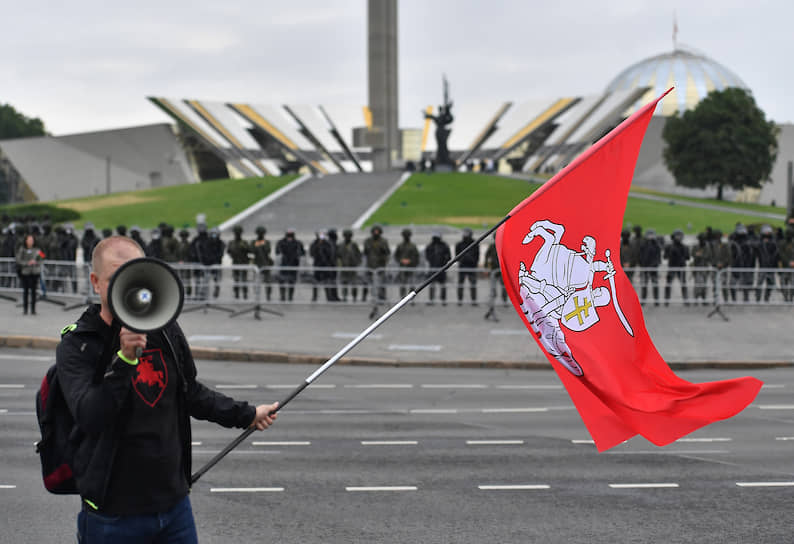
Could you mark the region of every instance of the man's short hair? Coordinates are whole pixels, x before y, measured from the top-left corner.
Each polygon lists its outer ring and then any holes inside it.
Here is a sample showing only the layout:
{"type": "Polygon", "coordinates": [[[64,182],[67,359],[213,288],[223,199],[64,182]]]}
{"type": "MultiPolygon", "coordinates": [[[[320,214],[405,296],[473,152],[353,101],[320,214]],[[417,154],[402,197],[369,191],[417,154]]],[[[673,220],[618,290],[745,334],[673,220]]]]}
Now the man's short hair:
{"type": "Polygon", "coordinates": [[[125,236],[115,235],[101,240],[95,247],[93,251],[91,260],[92,270],[98,276],[105,253],[115,247],[127,245],[136,249],[140,252],[143,257],[144,252],[140,245],[133,239],[125,236]]]}

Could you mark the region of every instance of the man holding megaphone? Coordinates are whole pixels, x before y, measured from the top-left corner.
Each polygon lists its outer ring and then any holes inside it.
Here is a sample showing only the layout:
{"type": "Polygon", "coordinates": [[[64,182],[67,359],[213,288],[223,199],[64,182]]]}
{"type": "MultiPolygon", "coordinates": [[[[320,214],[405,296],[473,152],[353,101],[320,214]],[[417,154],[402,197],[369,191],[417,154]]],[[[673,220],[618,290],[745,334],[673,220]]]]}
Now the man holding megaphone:
{"type": "Polygon", "coordinates": [[[56,356],[58,375],[66,402],[80,432],[72,465],[83,508],[77,517],[79,542],[197,542],[196,530],[189,498],[191,467],[191,443],[190,416],[229,427],[265,429],[275,421],[277,404],[254,406],[234,400],[201,384],[196,378],[197,370],[184,334],[176,321],[184,298],[182,285],[175,272],[161,261],[146,259],[140,246],[130,238],[115,236],[102,240],[93,251],[90,280],[102,303],[86,310],[76,323],[64,328],[56,356]]]}

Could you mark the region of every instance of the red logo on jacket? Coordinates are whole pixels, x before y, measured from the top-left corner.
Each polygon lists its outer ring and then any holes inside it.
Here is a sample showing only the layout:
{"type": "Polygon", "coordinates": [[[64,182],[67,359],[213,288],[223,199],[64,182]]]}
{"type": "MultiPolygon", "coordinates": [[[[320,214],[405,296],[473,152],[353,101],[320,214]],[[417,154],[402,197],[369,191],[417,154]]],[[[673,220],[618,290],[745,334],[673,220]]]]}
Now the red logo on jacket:
{"type": "Polygon", "coordinates": [[[133,388],[138,395],[145,403],[151,407],[155,406],[162,396],[166,388],[168,381],[168,372],[160,349],[151,349],[143,352],[140,358],[137,367],[137,373],[133,378],[133,388]]]}

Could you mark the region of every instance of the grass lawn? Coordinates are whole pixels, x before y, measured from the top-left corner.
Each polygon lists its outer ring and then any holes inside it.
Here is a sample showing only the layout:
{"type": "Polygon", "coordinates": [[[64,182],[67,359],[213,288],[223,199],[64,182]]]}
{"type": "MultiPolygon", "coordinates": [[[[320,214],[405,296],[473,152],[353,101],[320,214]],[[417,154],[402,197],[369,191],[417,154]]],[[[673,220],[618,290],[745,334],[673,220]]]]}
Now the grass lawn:
{"type": "Polygon", "coordinates": [[[144,229],[154,228],[162,220],[177,227],[194,226],[197,213],[206,213],[208,227],[216,226],[295,179],[295,176],[234,179],[207,181],[195,184],[172,186],[142,191],[121,193],[53,202],[56,207],[74,209],[82,218],[74,223],[80,229],[85,222],[90,221],[99,229],[114,228],[118,225],[137,225],[144,229]]]}
{"type": "MultiPolygon", "coordinates": [[[[368,220],[367,224],[435,224],[482,229],[492,226],[541,185],[517,179],[468,173],[416,173],[368,220]]],[[[781,213],[779,208],[737,203],[729,204],[736,212],[722,212],[629,197],[624,222],[628,226],[639,224],[645,228],[652,227],[662,234],[668,234],[678,227],[688,233],[700,232],[708,226],[728,232],[733,231],[736,222],[740,221],[746,224],[765,223],[769,220],[742,213],[746,211],[769,211],[781,213]]],[[[714,200],[688,198],[684,200],[714,204],[728,204],[714,200]]]]}

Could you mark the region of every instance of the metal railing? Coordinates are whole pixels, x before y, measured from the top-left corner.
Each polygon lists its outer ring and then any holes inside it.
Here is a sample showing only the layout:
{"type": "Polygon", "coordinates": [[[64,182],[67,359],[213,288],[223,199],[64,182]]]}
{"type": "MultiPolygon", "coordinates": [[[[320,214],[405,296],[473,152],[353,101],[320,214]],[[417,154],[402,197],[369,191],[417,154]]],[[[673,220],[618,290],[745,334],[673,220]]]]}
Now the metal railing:
{"type": "MultiPolygon", "coordinates": [[[[206,266],[198,264],[171,263],[185,286],[185,311],[219,309],[235,316],[252,310],[256,313],[284,305],[350,305],[379,307],[395,303],[438,269],[425,266],[376,268],[354,267],[271,266],[259,268],[253,265],[222,265],[206,266]]],[[[656,268],[624,268],[642,304],[650,305],[758,305],[765,306],[794,304],[794,268],[753,268],[671,267],[664,266],[656,268]]],[[[462,268],[456,265],[416,296],[414,303],[457,305],[479,304],[491,309],[507,301],[499,270],[462,268]]],[[[73,262],[46,260],[42,263],[38,298],[69,308],[99,301],[89,280],[90,265],[73,262]]],[[[0,298],[21,301],[21,286],[13,258],[0,258],[0,298]]]]}

